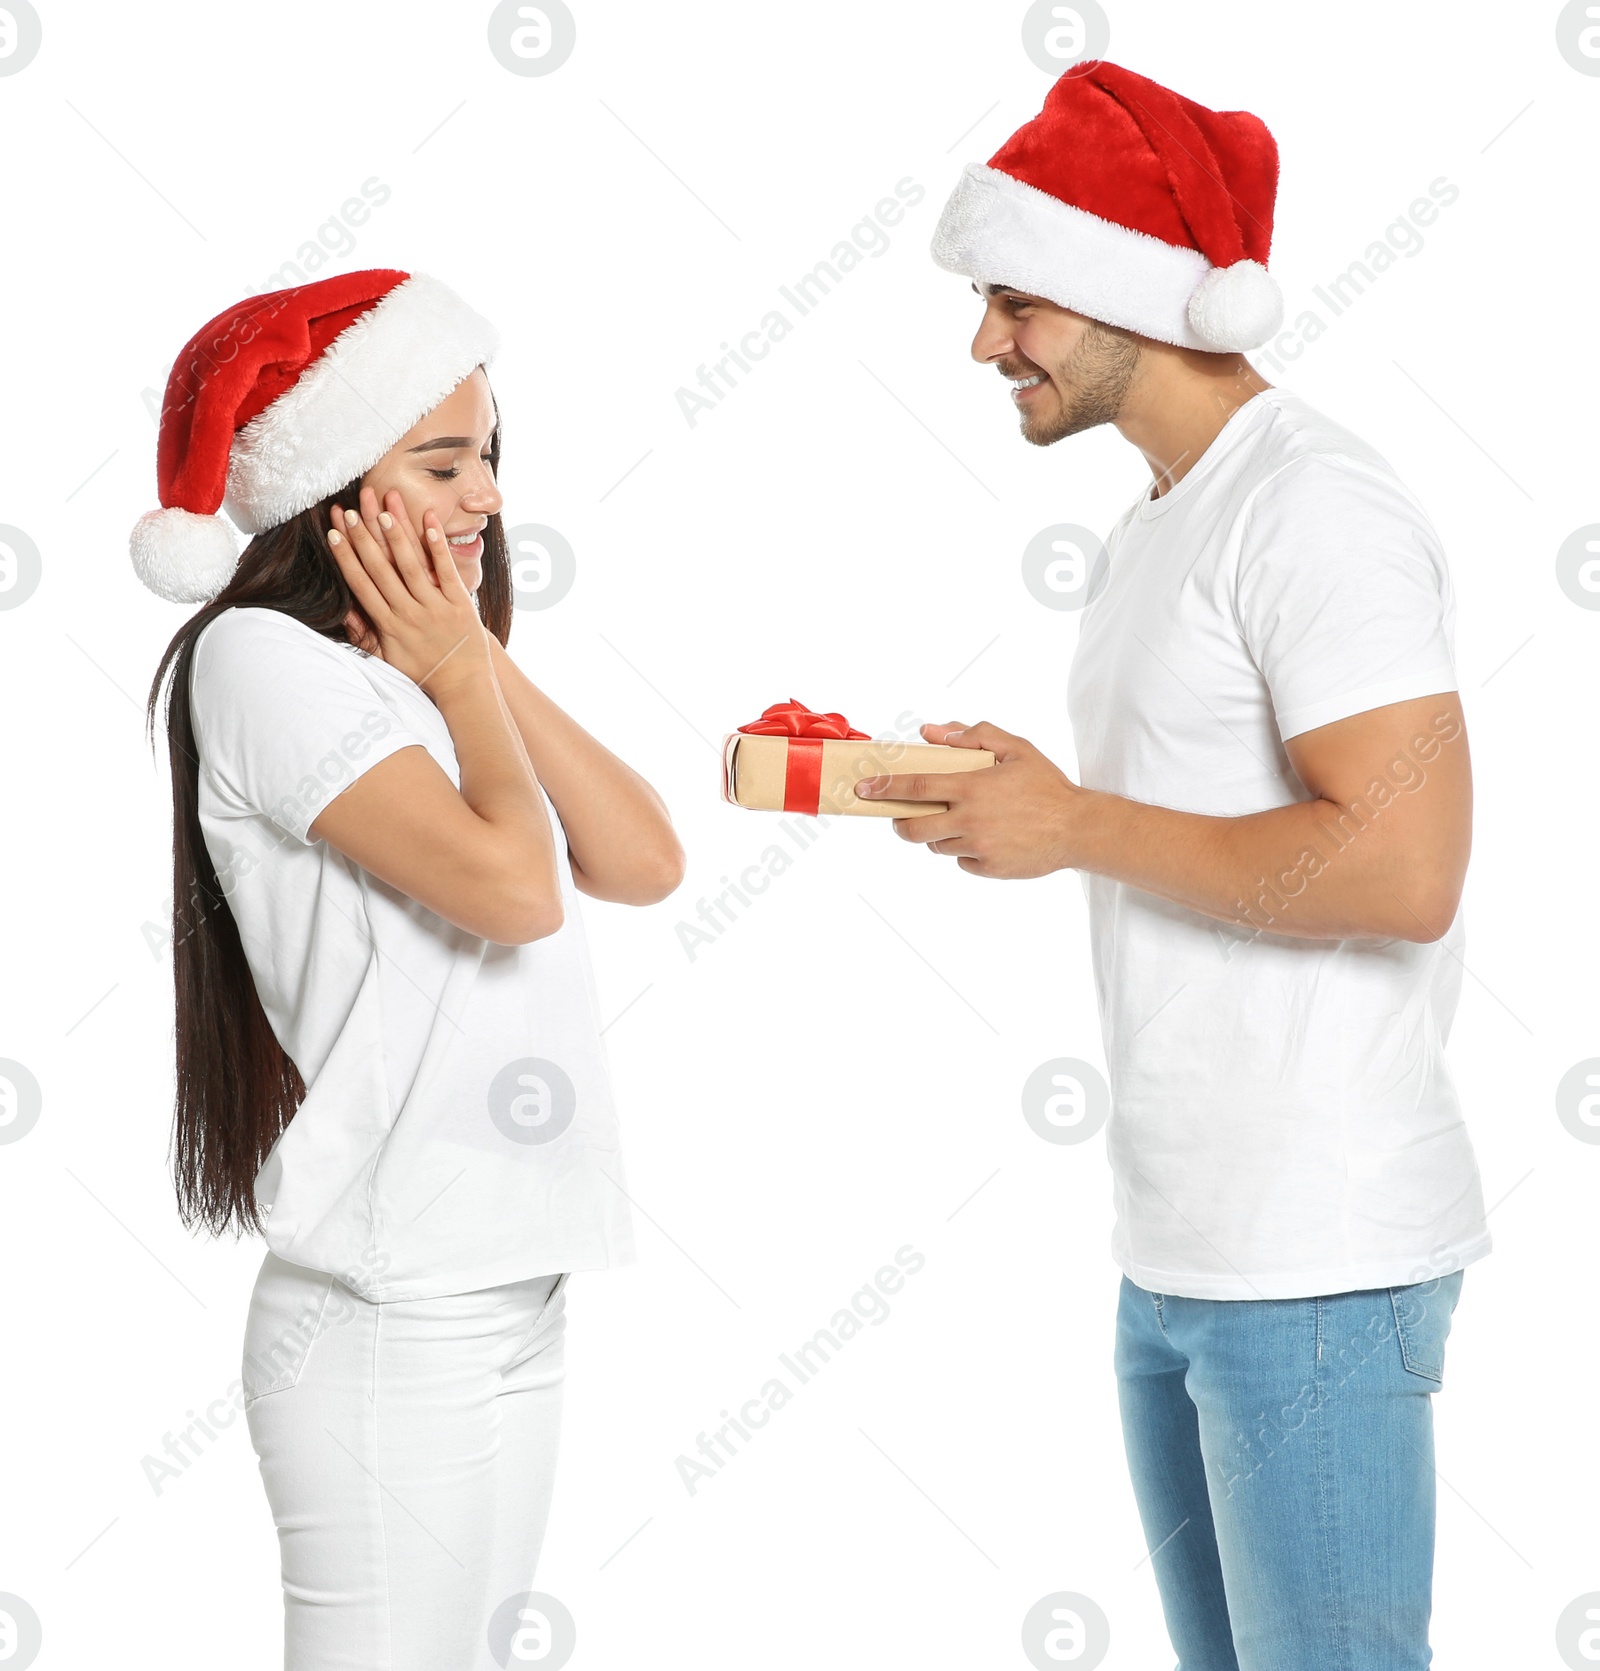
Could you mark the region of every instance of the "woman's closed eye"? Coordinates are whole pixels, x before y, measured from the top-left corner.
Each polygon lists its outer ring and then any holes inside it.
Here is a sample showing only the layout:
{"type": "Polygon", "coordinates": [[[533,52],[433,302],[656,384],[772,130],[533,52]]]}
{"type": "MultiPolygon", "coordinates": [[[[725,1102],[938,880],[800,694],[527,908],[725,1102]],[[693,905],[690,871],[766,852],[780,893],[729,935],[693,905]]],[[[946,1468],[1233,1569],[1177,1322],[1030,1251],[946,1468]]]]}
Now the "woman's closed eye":
{"type": "MultiPolygon", "coordinates": [[[[459,468],[454,466],[444,469],[437,469],[429,468],[427,473],[439,480],[452,480],[460,474],[459,468]]],[[[490,454],[480,455],[483,462],[492,466],[492,459],[490,454]]]]}

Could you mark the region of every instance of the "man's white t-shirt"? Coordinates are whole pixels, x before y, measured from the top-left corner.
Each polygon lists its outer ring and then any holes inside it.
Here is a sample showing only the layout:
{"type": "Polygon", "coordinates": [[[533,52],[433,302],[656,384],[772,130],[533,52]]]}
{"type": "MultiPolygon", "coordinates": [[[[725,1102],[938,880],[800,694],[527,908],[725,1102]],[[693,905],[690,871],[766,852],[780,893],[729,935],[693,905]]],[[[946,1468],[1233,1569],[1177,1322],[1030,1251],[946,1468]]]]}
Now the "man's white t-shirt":
{"type": "Polygon", "coordinates": [[[560,819],[547,794],[565,917],[558,932],[525,945],[499,946],[454,926],[307,833],[321,809],[372,765],[407,746],[424,746],[459,788],[459,770],[445,718],[415,682],[385,662],[269,608],[233,607],[212,620],[198,636],[189,685],[199,753],[199,821],[267,1017],[307,1086],[304,1100],[261,1168],[255,1186],[270,1249],[288,1262],[336,1274],[369,1300],[426,1299],[546,1274],[631,1263],[634,1252],[618,1133],[587,945],[560,819]]]}
{"type": "MultiPolygon", "coordinates": [[[[1270,931],[1273,912],[1317,867],[1309,856],[1302,873],[1264,879],[1249,927],[1236,927],[1101,875],[1086,875],[1094,968],[1113,1103],[1107,1130],[1116,1212],[1112,1254],[1127,1277],[1149,1290],[1210,1299],[1286,1298],[1412,1283],[1468,1263],[1491,1249],[1475,1160],[1443,1054],[1461,983],[1463,926],[1460,914],[1439,941],[1302,939],[1270,931]]],[[[1440,543],[1425,514],[1375,450],[1285,390],[1272,387],[1240,406],[1191,470],[1162,497],[1142,496],[1108,538],[1108,571],[1084,611],[1068,689],[1082,784],[1142,802],[1209,815],[1238,816],[1313,798],[1291,768],[1282,740],[1362,711],[1458,688],[1453,665],[1454,596],[1440,543]]],[[[1368,794],[1374,819],[1437,759],[1438,738],[1425,736],[1368,794]]],[[[1339,864],[1338,840],[1317,838],[1322,862],[1339,864]]]]}

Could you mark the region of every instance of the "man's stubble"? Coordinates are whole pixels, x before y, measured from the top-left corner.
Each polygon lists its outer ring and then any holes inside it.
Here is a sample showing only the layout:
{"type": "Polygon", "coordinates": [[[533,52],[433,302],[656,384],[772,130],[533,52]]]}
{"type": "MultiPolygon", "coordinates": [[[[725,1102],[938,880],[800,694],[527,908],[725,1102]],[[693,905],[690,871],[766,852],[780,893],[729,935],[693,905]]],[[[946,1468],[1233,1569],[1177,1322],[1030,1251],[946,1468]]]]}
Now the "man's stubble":
{"type": "Polygon", "coordinates": [[[1051,382],[1058,398],[1051,416],[1034,419],[1024,410],[1021,421],[1022,438],[1037,446],[1049,446],[1066,437],[1114,421],[1120,413],[1141,359],[1141,342],[1136,334],[1092,320],[1065,362],[1051,371],[1051,382]]]}

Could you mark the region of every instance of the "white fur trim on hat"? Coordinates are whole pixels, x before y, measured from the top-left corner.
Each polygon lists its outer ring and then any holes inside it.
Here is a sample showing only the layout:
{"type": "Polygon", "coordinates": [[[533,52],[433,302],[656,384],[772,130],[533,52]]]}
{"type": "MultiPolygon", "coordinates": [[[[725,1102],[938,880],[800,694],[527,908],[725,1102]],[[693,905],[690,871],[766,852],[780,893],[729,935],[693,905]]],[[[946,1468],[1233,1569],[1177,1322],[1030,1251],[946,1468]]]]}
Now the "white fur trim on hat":
{"type": "Polygon", "coordinates": [[[932,254],[938,265],[978,281],[1041,296],[1075,312],[1174,345],[1211,352],[1241,350],[1262,345],[1282,321],[1282,301],[1276,283],[1258,263],[1243,262],[1222,270],[1213,266],[1203,254],[1101,218],[981,163],[966,168],[945,206],[933,237],[932,254]]]}
{"type": "Polygon", "coordinates": [[[174,507],[148,512],[138,520],[130,538],[130,551],[136,574],[149,589],[169,601],[179,603],[205,603],[223,589],[237,568],[239,549],[234,530],[222,516],[199,514],[174,507]]]}
{"type": "Polygon", "coordinates": [[[250,535],[279,525],[370,469],[413,425],[494,354],[500,340],[494,327],[436,279],[413,273],[336,337],[294,384],[236,433],[231,449],[224,505],[232,519],[250,535]]]}

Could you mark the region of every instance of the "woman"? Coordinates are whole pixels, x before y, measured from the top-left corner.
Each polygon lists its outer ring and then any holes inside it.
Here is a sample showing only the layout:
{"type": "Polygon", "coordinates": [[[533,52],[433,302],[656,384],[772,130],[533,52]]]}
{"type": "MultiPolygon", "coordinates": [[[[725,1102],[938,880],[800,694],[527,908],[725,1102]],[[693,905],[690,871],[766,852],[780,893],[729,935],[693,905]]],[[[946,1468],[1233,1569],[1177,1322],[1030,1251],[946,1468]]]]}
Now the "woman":
{"type": "Polygon", "coordinates": [[[684,856],[657,794],[528,680],[506,654],[512,594],[496,479],[501,430],[485,372],[496,334],[444,286],[418,275],[375,270],[248,299],[207,325],[181,353],[166,390],[157,456],[162,508],[141,520],[131,544],[140,578],[168,599],[204,603],[168,646],[149,698],[152,725],[163,685],[174,794],[177,1099],[173,1153],[180,1209],[187,1225],[263,1232],[267,1247],[247,1319],[241,1394],[282,1546],[288,1670],[434,1671],[506,1663],[502,1642],[532,1581],[548,1511],[559,1424],[566,1273],[631,1262],[631,1231],[578,892],[633,905],[658,902],[682,880],[684,856]],[[254,536],[241,556],[218,508],[254,536]]]}

